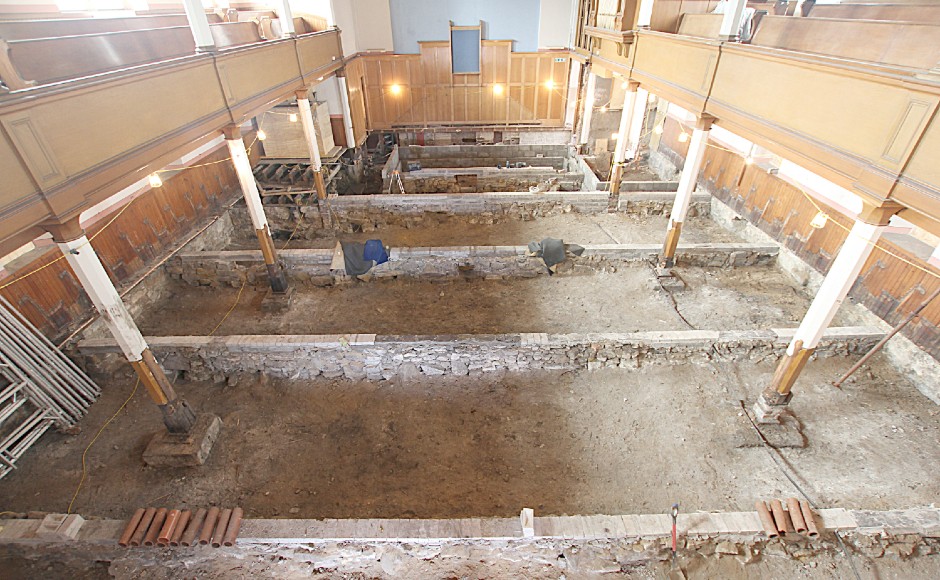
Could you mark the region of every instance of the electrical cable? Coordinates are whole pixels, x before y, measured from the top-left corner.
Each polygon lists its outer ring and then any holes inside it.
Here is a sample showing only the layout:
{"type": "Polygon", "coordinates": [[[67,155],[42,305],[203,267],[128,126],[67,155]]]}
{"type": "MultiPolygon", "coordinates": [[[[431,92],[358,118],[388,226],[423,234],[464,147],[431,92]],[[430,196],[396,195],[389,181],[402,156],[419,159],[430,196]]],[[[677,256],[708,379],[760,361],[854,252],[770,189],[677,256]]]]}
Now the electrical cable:
{"type": "Polygon", "coordinates": [[[86,479],[87,471],[86,457],[88,452],[107,427],[118,415],[122,411],[135,395],[138,389],[140,382],[140,378],[138,377],[130,394],[120,407],[115,412],[101,427],[91,441],[84,450],[81,457],[82,473],[81,478],[68,505],[66,514],[71,514],[74,503],[86,479]]]}
{"type": "MultiPolygon", "coordinates": [[[[779,449],[772,445],[751,417],[747,410],[744,401],[739,401],[743,413],[759,436],[764,448],[778,467],[782,473],[790,482],[800,495],[802,495],[815,511],[819,511],[820,507],[806,492],[800,484],[790,475],[790,471],[796,472],[795,470],[780,453],[779,449]]],[[[861,580],[860,576],[853,559],[838,530],[832,530],[839,543],[842,553],[846,558],[856,579],[861,580]]]]}

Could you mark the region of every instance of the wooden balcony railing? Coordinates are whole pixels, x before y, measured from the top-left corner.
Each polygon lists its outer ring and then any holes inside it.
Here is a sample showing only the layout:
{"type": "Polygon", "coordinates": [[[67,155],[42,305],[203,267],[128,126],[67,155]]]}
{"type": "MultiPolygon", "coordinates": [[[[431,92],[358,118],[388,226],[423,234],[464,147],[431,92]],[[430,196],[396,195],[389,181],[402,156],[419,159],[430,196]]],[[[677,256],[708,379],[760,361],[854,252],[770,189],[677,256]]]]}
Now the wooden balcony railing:
{"type": "Polygon", "coordinates": [[[42,234],[41,223],[66,220],[216,136],[226,124],[239,123],[292,96],[295,91],[338,69],[344,63],[338,30],[331,30],[286,39],[254,43],[209,54],[194,54],[161,62],[130,67],[63,82],[14,91],[0,96],[0,235],[0,254],[42,234]]]}

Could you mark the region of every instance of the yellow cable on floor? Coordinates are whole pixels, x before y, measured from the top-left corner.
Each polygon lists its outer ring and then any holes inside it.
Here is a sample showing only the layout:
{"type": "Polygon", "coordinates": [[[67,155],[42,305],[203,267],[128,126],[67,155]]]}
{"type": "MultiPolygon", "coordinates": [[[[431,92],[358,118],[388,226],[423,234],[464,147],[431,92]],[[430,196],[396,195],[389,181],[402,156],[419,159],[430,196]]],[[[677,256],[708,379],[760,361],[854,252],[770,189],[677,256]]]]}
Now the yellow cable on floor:
{"type": "Polygon", "coordinates": [[[82,487],[87,475],[86,460],[86,456],[88,452],[106,428],[118,415],[127,405],[136,393],[140,383],[140,378],[138,377],[133,389],[129,396],[119,408],[102,426],[83,452],[81,461],[82,465],[82,475],[79,483],[68,506],[67,513],[71,515],[74,502],[82,487]]]}
{"type": "Polygon", "coordinates": [[[241,287],[238,292],[235,300],[231,307],[228,311],[219,322],[207,336],[212,336],[221,326],[226,320],[229,316],[234,310],[238,304],[244,289],[247,284],[248,277],[248,273],[246,272],[245,280],[243,282],[241,287]]]}

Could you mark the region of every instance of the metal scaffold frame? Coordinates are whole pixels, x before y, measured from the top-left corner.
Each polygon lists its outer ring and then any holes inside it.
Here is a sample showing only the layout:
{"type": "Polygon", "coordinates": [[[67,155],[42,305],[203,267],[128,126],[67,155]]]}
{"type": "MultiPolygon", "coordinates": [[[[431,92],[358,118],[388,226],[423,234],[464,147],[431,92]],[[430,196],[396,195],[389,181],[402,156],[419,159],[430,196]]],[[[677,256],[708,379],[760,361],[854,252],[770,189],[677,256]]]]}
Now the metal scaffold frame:
{"type": "Polygon", "coordinates": [[[67,428],[78,421],[100,394],[100,389],[92,380],[10,305],[4,298],[0,297],[0,385],[0,479],[15,468],[15,462],[52,426],[67,428]]]}

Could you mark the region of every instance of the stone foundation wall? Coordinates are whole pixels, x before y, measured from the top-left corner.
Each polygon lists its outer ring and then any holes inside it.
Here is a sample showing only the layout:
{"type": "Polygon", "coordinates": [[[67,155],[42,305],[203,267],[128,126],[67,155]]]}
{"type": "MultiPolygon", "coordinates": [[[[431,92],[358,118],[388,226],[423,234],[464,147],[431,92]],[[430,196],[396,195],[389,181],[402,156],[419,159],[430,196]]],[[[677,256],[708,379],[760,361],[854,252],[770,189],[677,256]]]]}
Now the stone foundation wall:
{"type": "MultiPolygon", "coordinates": [[[[391,248],[389,262],[374,267],[370,272],[374,280],[402,277],[429,279],[461,277],[510,278],[528,278],[549,274],[541,258],[528,256],[527,246],[459,246],[455,247],[427,247],[391,248]]],[[[237,250],[231,251],[179,253],[164,268],[170,276],[195,286],[241,286],[247,278],[250,283],[265,284],[268,278],[260,250],[237,250]]],[[[777,247],[735,243],[681,244],[678,249],[678,262],[684,265],[718,268],[743,267],[774,264],[778,251],[777,247]]],[[[558,265],[557,274],[562,275],[614,270],[631,263],[655,261],[661,249],[658,244],[611,245],[586,245],[583,256],[573,257],[558,265]]],[[[282,250],[279,254],[293,283],[327,285],[349,280],[342,271],[332,271],[333,250],[327,249],[282,250]]]]}
{"type": "MultiPolygon", "coordinates": [[[[684,364],[716,358],[724,360],[774,360],[783,354],[796,329],[775,329],[755,331],[684,331],[578,334],[538,334],[406,336],[379,336],[367,334],[310,336],[303,335],[147,337],[148,342],[166,370],[184,372],[193,380],[215,380],[242,373],[260,372],[267,376],[306,380],[318,377],[357,380],[387,380],[397,376],[479,375],[486,372],[505,371],[600,369],[604,367],[637,368],[644,364],[684,364]]],[[[880,330],[867,327],[828,328],[814,355],[818,357],[858,355],[865,352],[884,335],[880,330]]],[[[93,364],[119,349],[112,339],[88,339],[79,344],[79,350],[93,364]]]]}
{"type": "MultiPolygon", "coordinates": [[[[265,212],[272,232],[276,237],[284,239],[293,234],[295,238],[309,239],[347,232],[371,232],[387,227],[429,227],[455,217],[464,217],[471,223],[493,224],[514,221],[529,221],[540,218],[571,213],[598,214],[607,213],[608,195],[602,192],[548,192],[535,194],[526,193],[439,194],[342,196],[328,200],[333,230],[324,229],[318,206],[295,206],[265,205],[265,212]]],[[[632,215],[647,216],[669,215],[676,194],[668,192],[621,193],[619,211],[632,215]]],[[[253,231],[247,211],[242,205],[230,210],[233,229],[249,234],[253,231]]],[[[694,194],[689,212],[689,217],[708,216],[710,211],[710,195],[694,194]]]]}
{"type": "Polygon", "coordinates": [[[677,540],[681,569],[671,575],[671,519],[665,514],[542,516],[536,511],[531,537],[525,537],[519,518],[405,519],[244,519],[236,546],[224,549],[171,547],[162,549],[122,549],[116,543],[127,521],[88,517],[74,539],[42,540],[36,537],[41,515],[32,513],[33,519],[4,519],[0,542],[11,577],[48,577],[51,569],[60,577],[90,578],[92,570],[117,579],[136,578],[169,577],[246,578],[300,576],[315,570],[318,577],[414,578],[467,577],[518,578],[575,578],[616,577],[685,578],[684,569],[694,577],[707,560],[737,559],[728,569],[743,577],[788,577],[827,578],[847,576],[848,568],[839,538],[864,571],[876,568],[892,577],[927,577],[936,566],[940,549],[940,519],[936,508],[879,511],[820,509],[817,515],[822,534],[815,539],[795,534],[767,540],[755,512],[680,513],[677,519],[677,540]],[[792,571],[781,576],[780,563],[792,562],[792,571]]]}

